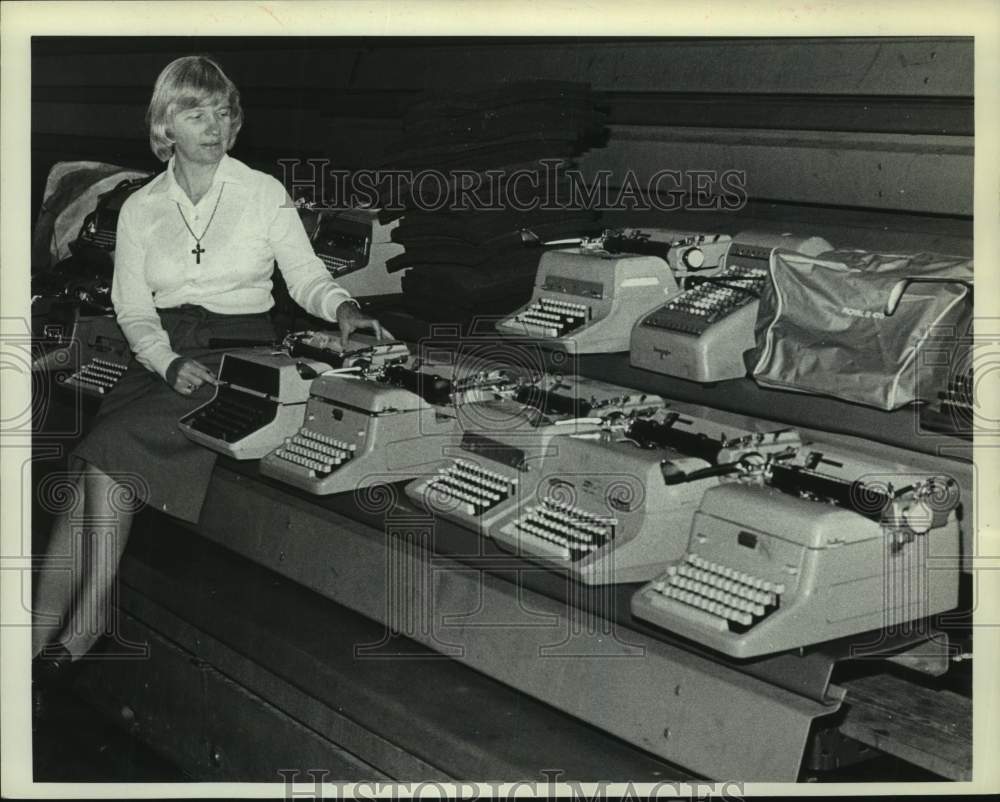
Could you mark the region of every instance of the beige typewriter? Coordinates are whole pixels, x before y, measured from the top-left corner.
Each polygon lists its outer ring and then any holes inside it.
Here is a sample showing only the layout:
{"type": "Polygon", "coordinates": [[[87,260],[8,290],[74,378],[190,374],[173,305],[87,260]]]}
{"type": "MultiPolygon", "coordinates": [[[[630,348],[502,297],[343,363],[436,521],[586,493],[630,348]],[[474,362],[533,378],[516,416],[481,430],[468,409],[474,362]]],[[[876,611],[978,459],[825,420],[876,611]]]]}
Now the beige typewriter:
{"type": "Polygon", "coordinates": [[[833,247],[821,238],[759,232],[743,232],[732,239],[718,270],[641,317],[631,331],[630,364],[636,367],[681,378],[707,383],[742,377],[747,373],[742,354],[755,344],[754,327],[762,288],[769,279],[769,262],[772,252],[778,248],[794,250],[809,255],[817,255],[833,247]]]}
{"type": "Polygon", "coordinates": [[[665,405],[661,397],[578,376],[545,375],[520,385],[513,393],[497,400],[465,405],[457,410],[461,438],[435,466],[437,471],[416,479],[405,487],[407,495],[423,508],[479,534],[487,534],[502,517],[534,497],[544,459],[559,450],[557,443],[570,436],[601,436],[602,430],[622,426],[634,416],[651,414],[665,405]]]}
{"type": "Polygon", "coordinates": [[[295,359],[287,354],[269,349],[234,351],[223,356],[218,376],[219,383],[212,399],[180,419],[177,426],[190,439],[213,450],[236,459],[259,459],[277,443],[300,425],[312,381],[327,365],[309,360],[295,359]]]}
{"type": "Polygon", "coordinates": [[[631,329],[637,320],[677,292],[677,284],[667,263],[656,256],[613,254],[597,249],[576,248],[546,252],[541,256],[531,301],[511,316],[499,322],[496,327],[501,334],[531,337],[548,348],[583,353],[620,352],[628,350],[631,329]]]}
{"type": "Polygon", "coordinates": [[[412,357],[365,370],[358,375],[344,374],[322,376],[313,383],[301,426],[262,459],[260,473],[321,496],[356,490],[373,484],[410,479],[429,470],[442,459],[447,445],[454,443],[458,430],[457,410],[485,398],[500,399],[512,382],[506,371],[498,366],[480,366],[474,371],[455,371],[450,366],[412,357]]]}
{"type": "Polygon", "coordinates": [[[895,625],[947,611],[957,604],[959,533],[955,510],[959,500],[957,485],[949,478],[918,473],[904,465],[861,460],[846,450],[813,443],[791,460],[770,462],[760,483],[731,483],[707,490],[693,521],[686,552],[632,597],[631,609],[636,616],[738,659],[775,653],[895,625]]]}
{"type": "Polygon", "coordinates": [[[533,493],[490,526],[486,534],[504,548],[571,575],[586,584],[609,584],[650,580],[684,554],[692,520],[704,493],[735,473],[754,468],[753,460],[794,449],[800,442],[797,432],[762,425],[756,432],[673,411],[669,407],[649,416],[631,418],[622,428],[605,431],[600,437],[573,436],[556,440],[541,458],[533,493]]]}
{"type": "Polygon", "coordinates": [[[348,350],[342,352],[338,333],[316,332],[301,332],[288,335],[281,350],[273,348],[244,349],[225,354],[220,366],[216,391],[212,399],[183,417],[177,426],[190,439],[215,451],[239,460],[260,459],[301,427],[312,383],[319,375],[332,370],[364,370],[394,359],[405,359],[409,352],[403,343],[379,341],[370,336],[359,334],[353,335],[348,350]]]}

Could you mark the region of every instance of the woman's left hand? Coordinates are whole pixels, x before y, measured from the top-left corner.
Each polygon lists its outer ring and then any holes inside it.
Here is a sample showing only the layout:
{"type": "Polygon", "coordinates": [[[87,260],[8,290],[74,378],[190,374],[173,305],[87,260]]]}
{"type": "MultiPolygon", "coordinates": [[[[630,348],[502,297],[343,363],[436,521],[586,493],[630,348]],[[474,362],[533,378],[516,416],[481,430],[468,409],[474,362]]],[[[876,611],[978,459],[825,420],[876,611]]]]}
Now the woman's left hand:
{"type": "Polygon", "coordinates": [[[341,346],[344,351],[348,350],[351,333],[359,329],[367,329],[373,331],[378,339],[392,339],[392,335],[376,320],[364,314],[355,303],[345,301],[339,305],[336,312],[337,322],[341,335],[341,346]]]}

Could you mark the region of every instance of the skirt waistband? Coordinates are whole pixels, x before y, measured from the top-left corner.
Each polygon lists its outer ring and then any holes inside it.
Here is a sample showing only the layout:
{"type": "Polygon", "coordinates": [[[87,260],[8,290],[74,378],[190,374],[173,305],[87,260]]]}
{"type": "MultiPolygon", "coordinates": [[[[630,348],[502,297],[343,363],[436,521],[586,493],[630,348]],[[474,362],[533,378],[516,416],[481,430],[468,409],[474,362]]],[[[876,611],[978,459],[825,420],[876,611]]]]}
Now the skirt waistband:
{"type": "Polygon", "coordinates": [[[242,319],[249,320],[270,320],[270,311],[255,313],[242,313],[230,314],[214,312],[199,305],[191,304],[185,304],[180,306],[167,308],[158,308],[156,311],[161,318],[165,316],[172,317],[184,317],[201,322],[213,320],[224,321],[234,321],[242,319]]]}
{"type": "Polygon", "coordinates": [[[205,349],[226,348],[273,344],[276,333],[268,312],[235,314],[219,314],[194,304],[158,310],[161,323],[169,338],[173,349],[183,355],[186,349],[205,349]]]}

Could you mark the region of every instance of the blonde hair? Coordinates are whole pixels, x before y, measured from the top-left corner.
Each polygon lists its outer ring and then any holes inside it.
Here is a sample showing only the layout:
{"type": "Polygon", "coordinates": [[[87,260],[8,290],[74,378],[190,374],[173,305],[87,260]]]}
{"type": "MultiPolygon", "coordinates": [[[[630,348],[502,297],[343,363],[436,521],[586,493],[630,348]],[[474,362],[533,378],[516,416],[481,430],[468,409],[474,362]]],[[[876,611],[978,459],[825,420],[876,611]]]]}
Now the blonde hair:
{"type": "Polygon", "coordinates": [[[156,81],[146,117],[151,149],[159,160],[166,162],[173,153],[173,144],[167,133],[168,123],[177,112],[203,105],[210,105],[214,100],[230,106],[231,124],[229,140],[226,144],[227,151],[233,146],[242,124],[243,118],[239,92],[217,63],[206,56],[186,56],[174,60],[162,70],[156,81]]]}

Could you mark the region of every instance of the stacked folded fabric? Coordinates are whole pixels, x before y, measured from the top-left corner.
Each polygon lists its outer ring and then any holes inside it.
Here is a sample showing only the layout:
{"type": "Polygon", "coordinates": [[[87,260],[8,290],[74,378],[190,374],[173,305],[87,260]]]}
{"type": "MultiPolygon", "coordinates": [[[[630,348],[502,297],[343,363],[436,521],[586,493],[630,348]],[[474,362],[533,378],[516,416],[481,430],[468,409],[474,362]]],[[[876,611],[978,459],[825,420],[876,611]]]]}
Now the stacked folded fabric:
{"type": "Polygon", "coordinates": [[[515,82],[466,94],[422,94],[404,109],[404,136],[391,151],[392,155],[380,168],[384,177],[391,171],[398,177],[381,185],[382,221],[402,218],[392,238],[405,246],[405,252],[390,260],[388,270],[408,270],[401,279],[406,305],[416,314],[432,320],[453,316],[455,312],[506,314],[529,298],[544,242],[594,235],[599,229],[599,211],[583,209],[574,199],[566,172],[573,167],[573,158],[606,140],[605,114],[597,108],[587,84],[550,81],[515,82]]]}

